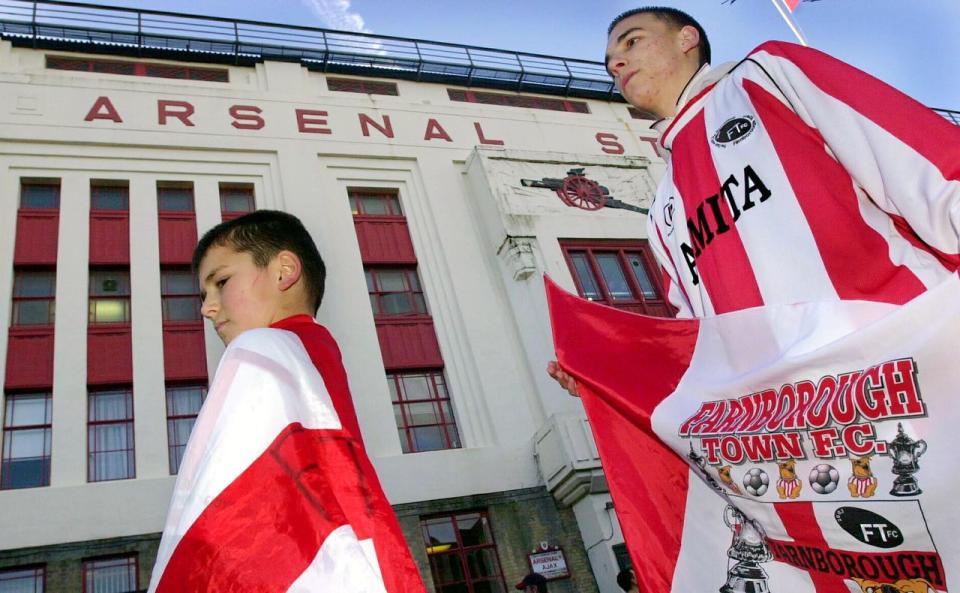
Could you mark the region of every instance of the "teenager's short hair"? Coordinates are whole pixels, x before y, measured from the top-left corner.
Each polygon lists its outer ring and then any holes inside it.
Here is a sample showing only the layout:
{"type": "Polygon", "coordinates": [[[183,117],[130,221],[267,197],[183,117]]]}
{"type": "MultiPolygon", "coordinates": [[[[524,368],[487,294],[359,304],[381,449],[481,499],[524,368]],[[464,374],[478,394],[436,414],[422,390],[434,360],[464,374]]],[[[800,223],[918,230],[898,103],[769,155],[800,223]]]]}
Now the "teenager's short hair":
{"type": "Polygon", "coordinates": [[[207,252],[214,246],[227,246],[238,252],[248,252],[257,266],[263,269],[281,250],[287,250],[297,255],[301,262],[305,290],[315,314],[319,308],[324,292],[326,271],[324,263],[312,238],[298,218],[288,213],[272,210],[257,210],[234,219],[220,223],[205,233],[196,246],[192,258],[192,267],[196,271],[207,252]]]}
{"type": "Polygon", "coordinates": [[[699,62],[701,66],[711,61],[711,50],[708,37],[702,26],[692,17],[688,14],[675,8],[658,6],[649,6],[629,10],[617,16],[613,20],[608,28],[608,35],[618,23],[624,19],[637,14],[651,14],[657,18],[667,22],[680,29],[686,26],[693,26],[698,32],[700,37],[699,50],[699,62]]]}
{"type": "Polygon", "coordinates": [[[633,573],[632,569],[628,568],[622,570],[617,574],[616,579],[618,585],[624,592],[629,592],[632,586],[633,582],[633,573]]]}

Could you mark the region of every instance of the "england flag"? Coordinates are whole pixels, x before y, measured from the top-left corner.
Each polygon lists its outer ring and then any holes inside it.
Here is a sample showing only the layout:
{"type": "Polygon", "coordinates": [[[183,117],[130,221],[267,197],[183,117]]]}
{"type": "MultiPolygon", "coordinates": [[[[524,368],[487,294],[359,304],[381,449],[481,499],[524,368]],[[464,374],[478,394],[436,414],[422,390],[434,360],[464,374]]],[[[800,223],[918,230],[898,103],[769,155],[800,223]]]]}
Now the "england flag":
{"type": "Polygon", "coordinates": [[[960,278],[955,276],[905,305],[857,301],[820,302],[755,308],[696,320],[659,319],[632,314],[577,298],[546,281],[558,361],[577,381],[598,447],[641,591],[752,593],[924,593],[960,590],[960,515],[955,511],[960,482],[957,459],[960,454],[960,365],[955,361],[960,330],[960,278]]]}

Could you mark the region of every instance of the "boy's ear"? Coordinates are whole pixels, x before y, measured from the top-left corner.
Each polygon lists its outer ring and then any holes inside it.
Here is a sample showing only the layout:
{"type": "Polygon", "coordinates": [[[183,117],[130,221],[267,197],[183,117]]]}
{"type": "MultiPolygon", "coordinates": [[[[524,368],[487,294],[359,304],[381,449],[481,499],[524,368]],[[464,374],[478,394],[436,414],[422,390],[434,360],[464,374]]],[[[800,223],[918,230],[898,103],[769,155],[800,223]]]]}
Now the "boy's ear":
{"type": "Polygon", "coordinates": [[[303,271],[301,260],[297,255],[290,251],[286,250],[281,250],[275,258],[278,287],[281,291],[285,291],[295,285],[302,275],[303,271]]]}

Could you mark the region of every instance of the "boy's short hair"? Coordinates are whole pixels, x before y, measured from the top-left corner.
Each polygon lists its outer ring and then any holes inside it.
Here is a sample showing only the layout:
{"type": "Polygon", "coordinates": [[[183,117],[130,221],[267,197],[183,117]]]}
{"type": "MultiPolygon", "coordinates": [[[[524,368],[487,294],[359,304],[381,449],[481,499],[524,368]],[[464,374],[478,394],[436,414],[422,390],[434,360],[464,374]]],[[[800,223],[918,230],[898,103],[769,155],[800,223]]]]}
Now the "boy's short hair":
{"type": "Polygon", "coordinates": [[[694,27],[698,32],[700,37],[699,50],[699,66],[711,62],[711,49],[709,40],[705,31],[699,23],[687,13],[675,8],[658,6],[648,6],[629,10],[615,17],[608,28],[608,36],[615,26],[624,19],[637,14],[651,14],[661,20],[666,21],[679,29],[688,26],[694,27]]]}
{"type": "Polygon", "coordinates": [[[192,268],[196,271],[207,252],[214,246],[226,246],[236,251],[249,253],[257,267],[264,268],[281,250],[287,250],[297,255],[301,261],[305,292],[315,313],[319,308],[324,292],[326,271],[324,263],[312,238],[298,218],[288,213],[274,210],[257,210],[234,219],[220,223],[205,233],[196,246],[192,258],[192,268]]]}

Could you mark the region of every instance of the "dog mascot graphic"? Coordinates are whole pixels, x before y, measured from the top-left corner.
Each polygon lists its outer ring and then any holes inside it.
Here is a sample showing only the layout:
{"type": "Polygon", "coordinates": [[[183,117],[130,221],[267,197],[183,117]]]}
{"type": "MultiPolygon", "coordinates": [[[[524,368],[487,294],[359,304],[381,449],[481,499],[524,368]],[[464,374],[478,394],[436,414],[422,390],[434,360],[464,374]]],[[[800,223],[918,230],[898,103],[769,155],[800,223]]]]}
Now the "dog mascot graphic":
{"type": "Polygon", "coordinates": [[[781,462],[777,462],[779,470],[779,478],[777,482],[777,491],[780,499],[795,499],[799,497],[802,489],[802,483],[796,474],[796,463],[794,459],[781,462]]]}
{"type": "Polygon", "coordinates": [[[742,491],[732,478],[731,473],[731,465],[725,465],[717,469],[719,478],[722,484],[732,491],[735,494],[742,495],[742,491]]]}
{"type": "Polygon", "coordinates": [[[923,579],[907,579],[899,580],[894,583],[880,583],[875,581],[858,578],[853,578],[861,588],[862,593],[926,593],[935,592],[931,584],[927,581],[923,579]]]}
{"type": "Polygon", "coordinates": [[[853,475],[848,479],[848,489],[852,497],[859,497],[868,498],[873,497],[878,485],[878,480],[873,474],[870,465],[870,455],[859,458],[851,458],[853,475]]]}

